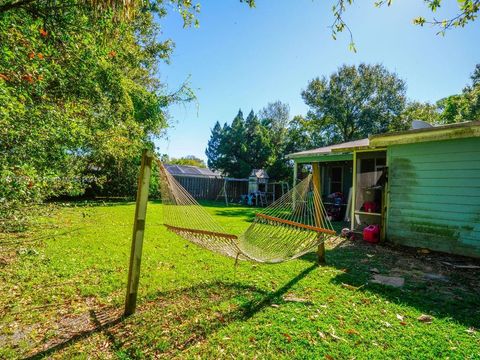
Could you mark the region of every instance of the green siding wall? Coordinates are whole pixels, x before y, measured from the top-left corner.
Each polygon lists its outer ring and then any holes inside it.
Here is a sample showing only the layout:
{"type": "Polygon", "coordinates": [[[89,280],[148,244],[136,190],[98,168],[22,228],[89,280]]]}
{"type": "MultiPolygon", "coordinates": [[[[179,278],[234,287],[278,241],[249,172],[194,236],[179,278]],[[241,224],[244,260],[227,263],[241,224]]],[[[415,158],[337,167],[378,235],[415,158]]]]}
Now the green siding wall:
{"type": "Polygon", "coordinates": [[[469,256],[480,257],[480,138],[461,139],[391,146],[388,147],[387,158],[389,169],[389,188],[387,222],[387,240],[410,246],[431,248],[430,249],[469,256]]]}

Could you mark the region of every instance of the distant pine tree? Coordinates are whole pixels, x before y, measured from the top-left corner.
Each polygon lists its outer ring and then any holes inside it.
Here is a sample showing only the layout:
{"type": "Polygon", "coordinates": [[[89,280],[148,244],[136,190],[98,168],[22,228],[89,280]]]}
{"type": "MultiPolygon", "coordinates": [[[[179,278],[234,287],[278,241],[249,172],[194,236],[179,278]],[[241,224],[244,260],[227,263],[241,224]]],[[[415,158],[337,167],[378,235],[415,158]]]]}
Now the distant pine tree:
{"type": "Polygon", "coordinates": [[[219,159],[221,155],[219,151],[220,151],[221,142],[222,140],[223,130],[219,122],[217,121],[214,126],[211,132],[211,136],[208,142],[207,147],[205,153],[207,157],[207,162],[209,169],[220,170],[219,163],[219,159]]]}

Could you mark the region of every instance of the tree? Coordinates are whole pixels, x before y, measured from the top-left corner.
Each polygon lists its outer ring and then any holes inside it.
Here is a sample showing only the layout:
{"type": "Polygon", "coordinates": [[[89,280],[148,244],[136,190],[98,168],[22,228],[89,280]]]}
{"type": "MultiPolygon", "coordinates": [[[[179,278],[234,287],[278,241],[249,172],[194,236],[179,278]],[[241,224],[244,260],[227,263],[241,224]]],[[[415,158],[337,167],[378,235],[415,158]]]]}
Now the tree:
{"type": "Polygon", "coordinates": [[[268,131],[269,129],[264,126],[252,110],[247,117],[245,124],[245,142],[247,146],[245,154],[245,159],[249,166],[250,167],[249,172],[253,169],[261,169],[267,167],[271,162],[274,149],[271,140],[272,133],[268,131]]]}
{"type": "Polygon", "coordinates": [[[399,117],[395,118],[390,128],[397,131],[410,129],[413,121],[415,120],[419,120],[434,124],[438,123],[440,118],[439,119],[440,113],[436,105],[433,105],[429,103],[423,103],[416,101],[412,101],[407,104],[403,112],[399,117]]]}
{"type": "MultiPolygon", "coordinates": [[[[452,28],[464,27],[477,19],[480,8],[480,0],[457,0],[458,8],[458,12],[445,19],[438,19],[434,17],[433,19],[428,19],[423,16],[419,16],[413,19],[413,24],[420,26],[431,25],[438,28],[437,35],[445,35],[446,31],[452,28]]],[[[354,0],[335,0],[332,8],[334,20],[331,26],[332,37],[336,40],[337,34],[347,30],[350,36],[350,49],[356,52],[352,31],[344,20],[344,15],[347,7],[353,4],[354,0]]],[[[443,0],[421,0],[433,14],[441,7],[443,0]]],[[[375,0],[373,4],[377,7],[393,5],[393,0],[375,0]]]]}
{"type": "MultiPolygon", "coordinates": [[[[141,148],[153,148],[152,139],[162,134],[169,122],[165,109],[170,104],[177,101],[188,101],[193,96],[185,85],[173,94],[167,94],[156,76],[158,64],[168,60],[173,47],[170,40],[159,41],[159,31],[150,2],[133,16],[119,19],[115,10],[99,11],[88,2],[77,0],[59,1],[5,1],[1,3],[0,20],[0,128],[0,174],[8,175],[11,181],[0,186],[0,218],[11,213],[12,206],[59,195],[80,195],[89,188],[105,194],[130,195],[134,192],[141,148]],[[20,198],[17,189],[22,187],[25,179],[27,195],[20,198]]],[[[167,9],[156,8],[162,17],[167,9]]]]}
{"type": "Polygon", "coordinates": [[[245,121],[243,116],[243,112],[239,110],[231,125],[225,133],[222,141],[221,152],[223,154],[221,167],[224,172],[230,176],[239,178],[243,178],[248,176],[251,169],[246,156],[248,149],[248,145],[246,141],[246,136],[245,121]]]}
{"type": "Polygon", "coordinates": [[[440,112],[440,117],[439,121],[442,123],[453,123],[465,121],[474,121],[480,119],[480,64],[477,64],[470,78],[472,82],[464,88],[461,94],[452,95],[438,101],[437,106],[440,112]]]}
{"type": "Polygon", "coordinates": [[[317,123],[313,121],[310,121],[303,116],[297,115],[292,120],[289,125],[288,132],[284,147],[284,153],[287,154],[303,151],[324,146],[326,142],[322,136],[322,130],[318,128],[317,123]]]}
{"type": "Polygon", "coordinates": [[[243,112],[240,110],[230,126],[226,122],[221,130],[218,122],[214,127],[206,151],[209,166],[213,169],[222,171],[226,175],[238,178],[243,178],[248,177],[252,169],[257,168],[264,168],[271,164],[272,158],[272,151],[268,129],[260,122],[258,118],[252,110],[248,115],[246,121],[243,116],[243,112]]]}
{"type": "Polygon", "coordinates": [[[187,156],[179,158],[173,158],[167,162],[169,163],[167,164],[178,165],[185,165],[198,167],[202,168],[206,168],[206,164],[205,164],[204,160],[201,159],[193,155],[187,155],[187,156]]]}
{"type": "Polygon", "coordinates": [[[288,161],[284,158],[286,154],[285,149],[286,139],[288,135],[288,128],[290,120],[290,109],[288,104],[283,103],[279,100],[274,102],[270,103],[259,112],[261,122],[268,135],[271,149],[271,160],[266,166],[266,170],[271,178],[278,179],[288,178],[288,175],[291,170],[288,165],[288,161]]]}
{"type": "Polygon", "coordinates": [[[220,148],[222,139],[222,128],[218,120],[211,131],[211,136],[208,142],[206,151],[205,152],[208,160],[207,161],[208,167],[212,169],[219,169],[219,157],[221,156],[220,152],[220,148]]]}
{"type": "Polygon", "coordinates": [[[480,85],[480,64],[476,64],[474,71],[470,77],[472,82],[472,87],[476,87],[476,86],[480,85]]]}
{"type": "Polygon", "coordinates": [[[328,143],[342,142],[354,140],[395,129],[395,118],[401,114],[405,106],[406,100],[405,94],[406,90],[405,82],[394,73],[389,72],[381,65],[373,65],[361,64],[357,67],[344,65],[327,79],[326,77],[313,79],[302,93],[302,97],[310,109],[307,116],[322,133],[328,143]]]}
{"type": "Polygon", "coordinates": [[[269,104],[265,107],[259,111],[259,117],[261,120],[263,125],[273,131],[271,132],[276,132],[278,137],[284,135],[285,131],[288,126],[290,119],[290,109],[288,104],[283,103],[280,101],[276,101],[269,104]]]}

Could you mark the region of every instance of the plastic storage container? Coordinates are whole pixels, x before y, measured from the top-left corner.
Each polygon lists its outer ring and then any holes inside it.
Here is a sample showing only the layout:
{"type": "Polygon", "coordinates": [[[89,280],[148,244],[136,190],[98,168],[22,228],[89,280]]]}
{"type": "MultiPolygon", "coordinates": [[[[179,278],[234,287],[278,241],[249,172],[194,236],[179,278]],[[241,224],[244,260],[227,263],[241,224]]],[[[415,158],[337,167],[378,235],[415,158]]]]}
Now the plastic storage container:
{"type": "Polygon", "coordinates": [[[363,237],[364,241],[371,243],[377,243],[379,242],[380,234],[380,226],[375,224],[374,225],[370,225],[363,229],[363,237]]]}
{"type": "Polygon", "coordinates": [[[377,210],[377,204],[375,202],[367,201],[369,202],[365,202],[363,206],[365,212],[371,213],[375,213],[377,210]]]}

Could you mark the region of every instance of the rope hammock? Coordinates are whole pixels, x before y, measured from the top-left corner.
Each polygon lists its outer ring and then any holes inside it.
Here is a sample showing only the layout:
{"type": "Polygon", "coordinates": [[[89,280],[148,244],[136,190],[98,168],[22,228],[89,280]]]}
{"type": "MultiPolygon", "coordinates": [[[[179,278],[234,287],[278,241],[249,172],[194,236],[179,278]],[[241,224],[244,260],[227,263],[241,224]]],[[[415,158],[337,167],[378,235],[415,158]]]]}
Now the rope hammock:
{"type": "Polygon", "coordinates": [[[204,248],[236,259],[267,263],[277,263],[293,259],[312,251],[328,238],[336,235],[328,218],[317,187],[312,185],[312,176],[310,175],[273,203],[255,215],[253,222],[243,234],[239,236],[228,233],[176,180],[165,168],[161,162],[157,160],[159,172],[164,218],[164,225],[172,232],[204,248]]]}

